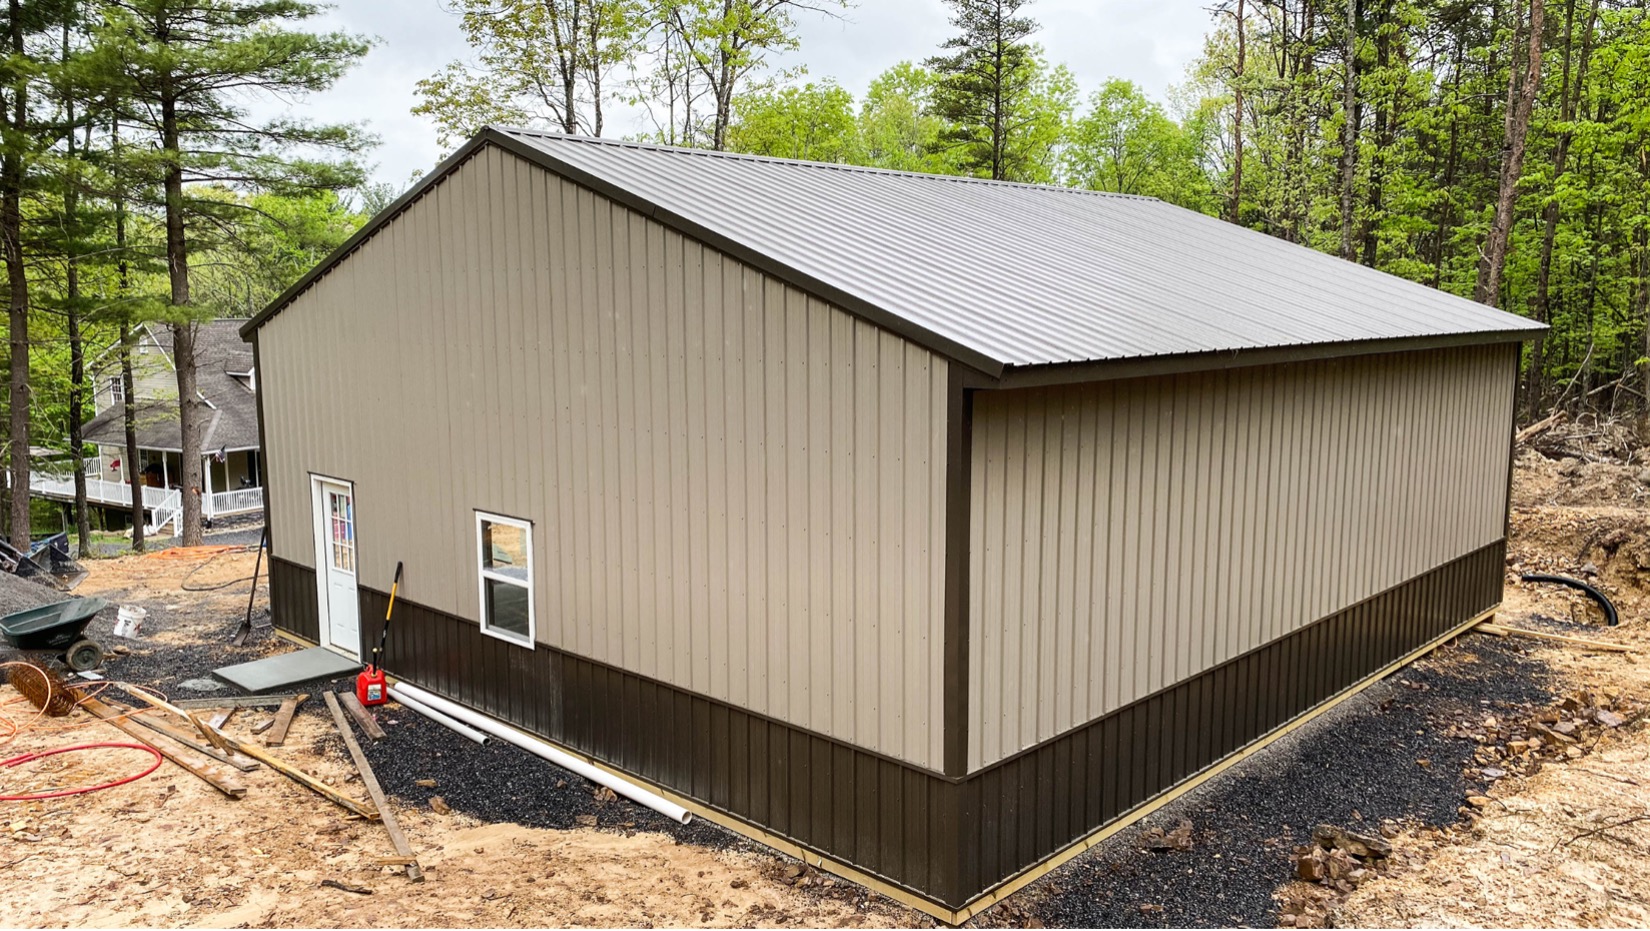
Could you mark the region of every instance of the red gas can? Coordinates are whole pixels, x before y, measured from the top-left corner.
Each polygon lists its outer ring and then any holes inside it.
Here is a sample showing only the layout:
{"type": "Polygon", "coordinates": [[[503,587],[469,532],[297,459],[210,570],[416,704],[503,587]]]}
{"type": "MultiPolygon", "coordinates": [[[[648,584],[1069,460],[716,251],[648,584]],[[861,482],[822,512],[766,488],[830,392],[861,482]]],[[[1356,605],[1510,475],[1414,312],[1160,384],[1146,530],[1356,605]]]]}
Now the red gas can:
{"type": "Polygon", "coordinates": [[[387,701],[386,676],[382,668],[369,665],[358,675],[356,685],[356,694],[361,703],[366,706],[382,705],[387,701]]]}

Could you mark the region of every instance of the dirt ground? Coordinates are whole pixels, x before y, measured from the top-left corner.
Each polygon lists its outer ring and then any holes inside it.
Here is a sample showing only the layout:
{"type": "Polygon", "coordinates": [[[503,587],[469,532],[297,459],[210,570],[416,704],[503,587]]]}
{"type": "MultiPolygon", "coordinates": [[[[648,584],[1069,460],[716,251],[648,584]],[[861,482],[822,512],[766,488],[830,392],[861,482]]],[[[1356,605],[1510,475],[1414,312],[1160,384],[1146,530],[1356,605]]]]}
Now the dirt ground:
{"type": "MultiPolygon", "coordinates": [[[[632,830],[549,830],[481,820],[397,802],[397,814],[428,877],[418,885],[374,859],[395,855],[382,826],[359,820],[268,768],[232,775],[248,787],[244,798],[232,801],[170,763],[135,783],[87,795],[42,801],[0,803],[0,927],[219,927],[678,926],[847,927],[928,924],[924,917],[817,872],[792,877],[796,862],[747,844],[696,845],[656,832],[632,830]],[[366,894],[320,884],[330,879],[366,894]]],[[[218,617],[214,637],[230,630],[247,605],[245,582],[214,593],[185,593],[178,586],[202,587],[251,576],[253,554],[236,550],[215,556],[129,557],[90,563],[91,575],[76,592],[147,605],[155,622],[126,660],[156,679],[138,655],[198,647],[204,633],[194,619],[218,617]]],[[[48,758],[20,769],[0,771],[0,791],[13,794],[107,781],[146,768],[152,757],[132,750],[100,749],[48,758]]],[[[11,687],[0,684],[0,715],[24,730],[0,746],[0,759],[71,743],[130,740],[114,728],[79,713],[64,719],[39,719],[11,687]]],[[[283,746],[271,752],[360,799],[366,795],[328,716],[311,712],[297,716],[283,746]]],[[[244,709],[225,728],[232,735],[255,742],[250,730],[273,709],[244,709]]],[[[283,648],[269,637],[259,653],[283,648]]],[[[0,742],[11,729],[0,721],[0,742]]]]}
{"type": "MultiPolygon", "coordinates": [[[[171,764],[129,785],[68,799],[0,804],[0,926],[393,927],[436,926],[659,926],[870,927],[932,925],[927,917],[824,874],[805,873],[791,860],[744,843],[701,844],[649,830],[602,827],[556,830],[436,812],[420,802],[397,797],[397,812],[429,879],[419,885],[374,860],[394,853],[381,825],[360,821],[267,768],[239,775],[249,792],[233,802],[171,764]]],[[[1650,472],[1622,462],[1579,462],[1528,452],[1519,461],[1503,623],[1630,645],[1642,653],[1608,653],[1522,640],[1551,673],[1550,692],[1578,694],[1622,719],[1611,727],[1587,722],[1580,754],[1509,753],[1479,767],[1501,774],[1475,805],[1463,798],[1457,822],[1395,826],[1390,863],[1351,892],[1291,882],[1276,892],[1286,924],[1353,926],[1648,926],[1650,918],[1650,727],[1642,717],[1650,696],[1650,509],[1650,472]],[[1607,630],[1584,597],[1567,589],[1516,581],[1525,570],[1591,577],[1617,600],[1623,624],[1607,630]]],[[[111,662],[111,674],[137,681],[170,681],[159,656],[186,654],[204,676],[246,605],[245,581],[214,592],[185,592],[251,576],[250,551],[95,561],[79,592],[149,606],[154,623],[130,655],[111,662]]],[[[40,721],[11,688],[0,684],[0,759],[77,742],[124,740],[126,735],[83,716],[40,721]]],[[[130,750],[94,750],[0,771],[0,792],[99,782],[143,768],[150,757],[130,750]]],[[[279,755],[360,799],[365,795],[327,715],[300,714],[279,755]]],[[[247,740],[269,710],[247,708],[228,728],[247,740]]],[[[1483,741],[1497,753],[1524,722],[1500,721],[1483,741]]],[[[240,660],[285,647],[263,632],[240,660]]],[[[1450,662],[1469,662],[1477,634],[1464,637],[1450,662]]],[[[1037,926],[1009,908],[983,917],[1037,926]]],[[[1462,734],[1486,730],[1483,720],[1461,720],[1462,734]]]]}

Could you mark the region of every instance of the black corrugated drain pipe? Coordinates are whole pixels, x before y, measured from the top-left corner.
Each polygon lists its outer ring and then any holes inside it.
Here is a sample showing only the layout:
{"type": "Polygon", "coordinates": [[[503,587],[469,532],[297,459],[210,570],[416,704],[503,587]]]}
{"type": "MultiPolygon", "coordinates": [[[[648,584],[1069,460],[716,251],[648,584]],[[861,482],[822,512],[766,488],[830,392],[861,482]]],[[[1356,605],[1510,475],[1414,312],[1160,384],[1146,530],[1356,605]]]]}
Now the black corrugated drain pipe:
{"type": "Polygon", "coordinates": [[[1593,586],[1579,579],[1555,575],[1528,573],[1519,576],[1522,582],[1542,582],[1558,584],[1578,589],[1591,597],[1604,610],[1607,626],[1618,626],[1619,620],[1617,609],[1606,595],[1593,586]]]}

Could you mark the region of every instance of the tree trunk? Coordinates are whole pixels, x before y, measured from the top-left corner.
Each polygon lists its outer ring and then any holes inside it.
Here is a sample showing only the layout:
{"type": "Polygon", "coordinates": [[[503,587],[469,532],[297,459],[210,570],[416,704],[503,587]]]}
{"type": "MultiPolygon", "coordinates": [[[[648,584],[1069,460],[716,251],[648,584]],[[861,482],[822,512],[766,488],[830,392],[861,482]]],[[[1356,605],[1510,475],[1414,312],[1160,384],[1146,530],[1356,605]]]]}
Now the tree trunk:
{"type": "MultiPolygon", "coordinates": [[[[0,159],[0,234],[8,277],[9,293],[8,316],[10,357],[9,388],[10,542],[25,551],[30,543],[31,530],[29,484],[30,412],[28,284],[22,245],[22,220],[21,198],[24,175],[22,154],[18,149],[27,127],[27,78],[19,77],[13,87],[7,119],[14,142],[0,159]]],[[[21,58],[25,53],[19,0],[10,0],[9,40],[11,53],[21,58]]]]}
{"type": "MultiPolygon", "coordinates": [[[[142,493],[142,476],[140,470],[140,456],[136,432],[136,406],[132,360],[134,333],[129,323],[123,318],[120,324],[120,360],[123,391],[123,417],[126,472],[131,498],[132,548],[136,553],[145,551],[145,512],[142,493]]],[[[122,292],[125,292],[126,264],[123,258],[121,265],[122,292]]],[[[124,241],[124,232],[122,228],[120,240],[124,241]]]]}
{"type": "MultiPolygon", "coordinates": [[[[1567,124],[1573,121],[1585,84],[1594,28],[1599,10],[1598,0],[1593,0],[1583,34],[1581,54],[1572,80],[1572,43],[1575,0],[1569,0],[1566,4],[1560,110],[1560,119],[1567,124]]],[[[1551,288],[1552,266],[1560,208],[1555,192],[1543,210],[1543,231],[1535,295],[1531,308],[1532,319],[1545,323],[1551,319],[1551,288]]],[[[1545,367],[1545,339],[1539,335],[1532,341],[1529,370],[1526,375],[1524,394],[1528,415],[1533,416],[1541,407],[1547,391],[1545,367]]],[[[1555,187],[1567,170],[1573,132],[1567,128],[1560,130],[1555,146],[1553,179],[1555,187]]]]}
{"type": "Polygon", "coordinates": [[[1244,101],[1243,85],[1246,57],[1245,0],[1236,0],[1237,57],[1233,88],[1234,92],[1234,148],[1231,190],[1228,207],[1228,221],[1234,223],[1240,222],[1242,186],[1244,101]]]}
{"type": "MultiPolygon", "coordinates": [[[[66,325],[70,348],[70,385],[68,397],[68,433],[74,477],[73,515],[78,540],[77,553],[82,558],[92,556],[84,449],[84,417],[85,359],[81,327],[78,253],[78,179],[70,176],[64,188],[64,212],[70,233],[67,241],[65,277],[66,325]]],[[[68,160],[73,163],[75,156],[75,110],[73,97],[65,93],[65,105],[67,129],[65,137],[68,160]]],[[[69,61],[69,24],[64,22],[62,60],[69,61]]]]}
{"type": "MultiPolygon", "coordinates": [[[[117,273],[117,293],[120,299],[119,348],[123,402],[124,455],[130,498],[130,513],[132,524],[132,550],[142,552],[145,548],[145,523],[139,453],[136,432],[136,400],[134,394],[135,382],[132,365],[133,331],[127,314],[130,291],[130,271],[127,254],[126,205],[123,189],[117,184],[114,200],[115,236],[117,273]]],[[[111,145],[119,164],[120,123],[116,120],[111,122],[111,145]]]]}
{"type": "Polygon", "coordinates": [[[1521,175],[1531,114],[1540,83],[1544,26],[1543,0],[1530,0],[1526,69],[1521,79],[1515,58],[1509,65],[1509,95],[1504,147],[1495,209],[1480,265],[1474,298],[1481,303],[1497,306],[1513,220],[1517,185],[1521,175]]]}
{"type": "Polygon", "coordinates": [[[200,401],[198,394],[195,352],[195,324],[187,319],[191,301],[184,219],[183,181],[176,100],[168,81],[164,81],[162,95],[162,144],[168,163],[164,178],[166,247],[171,306],[184,319],[171,323],[173,356],[178,394],[181,446],[180,482],[182,511],[180,532],[183,546],[199,546],[202,541],[202,505],[200,494],[202,483],[200,401]]]}
{"type": "Polygon", "coordinates": [[[1357,261],[1357,242],[1355,236],[1355,196],[1358,144],[1361,116],[1357,92],[1357,29],[1363,0],[1346,0],[1345,72],[1343,94],[1343,114],[1342,153],[1340,163],[1341,257],[1349,261],[1357,261]]]}

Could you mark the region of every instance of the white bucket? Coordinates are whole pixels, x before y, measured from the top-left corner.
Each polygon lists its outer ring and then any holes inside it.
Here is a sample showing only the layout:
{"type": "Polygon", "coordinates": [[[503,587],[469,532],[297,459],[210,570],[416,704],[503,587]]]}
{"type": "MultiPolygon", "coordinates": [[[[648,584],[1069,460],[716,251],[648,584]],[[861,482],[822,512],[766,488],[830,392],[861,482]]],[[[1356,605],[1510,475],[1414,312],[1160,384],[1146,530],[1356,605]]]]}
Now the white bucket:
{"type": "Polygon", "coordinates": [[[142,623],[147,617],[146,609],[136,606],[121,606],[117,612],[117,619],[112,632],[117,636],[125,638],[134,639],[140,635],[142,623]]]}

